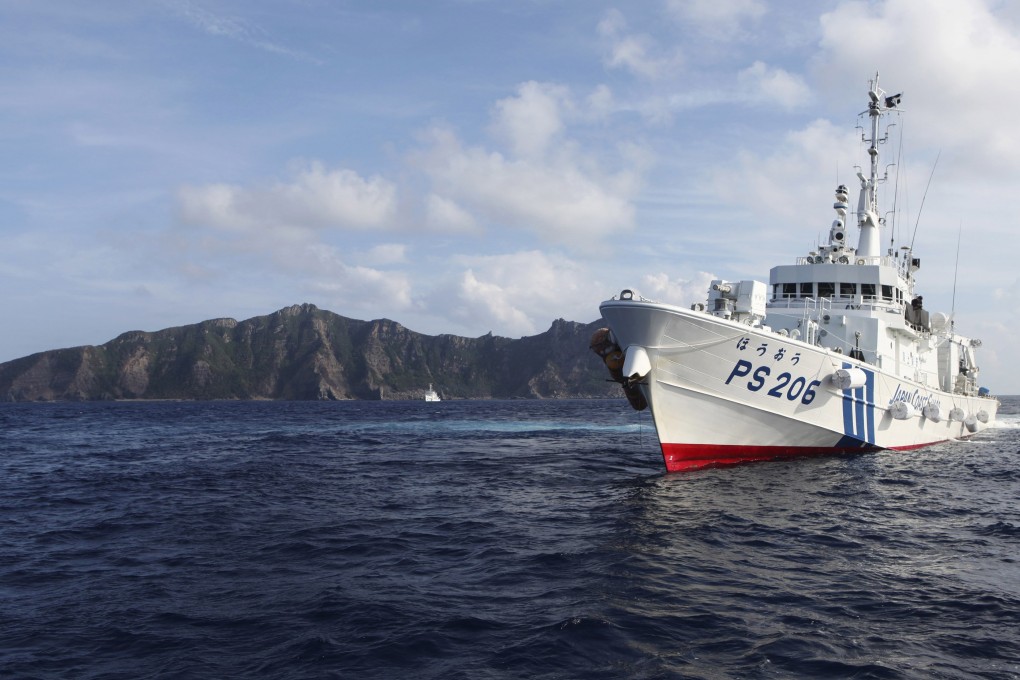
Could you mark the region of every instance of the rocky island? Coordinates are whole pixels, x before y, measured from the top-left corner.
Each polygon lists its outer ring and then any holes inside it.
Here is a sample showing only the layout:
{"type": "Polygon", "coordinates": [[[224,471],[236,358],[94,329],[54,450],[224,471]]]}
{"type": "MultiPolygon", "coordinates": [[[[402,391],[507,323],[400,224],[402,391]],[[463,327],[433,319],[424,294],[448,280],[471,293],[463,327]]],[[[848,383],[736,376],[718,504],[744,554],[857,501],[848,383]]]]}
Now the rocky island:
{"type": "Polygon", "coordinates": [[[102,345],[45,351],[0,364],[0,401],[26,401],[149,399],[269,399],[276,400],[419,399],[430,382],[445,399],[528,398],[600,398],[621,396],[618,385],[607,381],[604,365],[588,350],[589,338],[602,322],[585,324],[558,319],[543,334],[515,339],[488,334],[477,338],[416,333],[391,320],[356,321],[305,303],[246,320],[219,319],[153,332],[129,331],[102,345]]]}

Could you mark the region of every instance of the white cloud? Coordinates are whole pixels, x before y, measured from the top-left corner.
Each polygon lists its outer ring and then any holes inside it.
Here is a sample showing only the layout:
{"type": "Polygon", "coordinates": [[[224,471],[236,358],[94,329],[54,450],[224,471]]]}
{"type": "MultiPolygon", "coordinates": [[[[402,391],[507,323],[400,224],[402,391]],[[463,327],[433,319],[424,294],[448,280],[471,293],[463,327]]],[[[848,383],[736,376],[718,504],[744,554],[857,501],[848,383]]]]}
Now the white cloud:
{"type": "Polygon", "coordinates": [[[437,231],[468,232],[475,232],[479,230],[476,220],[469,212],[452,200],[434,193],[429,193],[425,198],[426,223],[429,227],[437,231]]]}
{"type": "Polygon", "coordinates": [[[519,305],[519,301],[515,299],[514,294],[495,283],[481,280],[476,276],[473,270],[469,270],[464,273],[460,288],[460,299],[467,309],[477,312],[471,316],[483,326],[487,320],[494,326],[512,335],[532,335],[537,330],[528,315],[519,305]]]}
{"type": "MultiPolygon", "coordinates": [[[[858,140],[853,129],[842,129],[825,120],[818,119],[810,123],[804,129],[787,133],[771,154],[763,155],[746,149],[738,152],[732,161],[718,163],[710,169],[712,186],[717,195],[734,205],[739,205],[762,217],[760,236],[794,233],[810,224],[823,214],[838,180],[853,188],[856,181],[852,164],[858,161],[858,140]],[[810,206],[816,204],[819,211],[812,211],[810,206]],[[826,168],[832,168],[832,174],[825,174],[826,168]]],[[[747,247],[755,247],[755,242],[750,242],[747,247]]],[[[814,230],[803,233],[814,235],[814,230]]]]}
{"type": "Polygon", "coordinates": [[[251,226],[247,218],[235,208],[235,195],[241,192],[239,188],[224,184],[214,184],[201,187],[182,187],[177,194],[182,218],[187,223],[207,225],[229,230],[242,230],[251,226]]]}
{"type": "Polygon", "coordinates": [[[845,2],[819,19],[822,27],[821,53],[814,67],[821,87],[836,96],[850,82],[852,95],[865,88],[875,70],[880,70],[882,87],[904,91],[903,107],[910,112],[910,134],[913,142],[950,150],[955,149],[977,161],[975,169],[1020,171],[1020,128],[1014,123],[1020,104],[1020,39],[1011,23],[999,19],[987,3],[976,0],[933,3],[922,0],[888,0],[882,3],[845,2]]]}
{"type": "Polygon", "coordinates": [[[691,23],[701,31],[716,39],[730,38],[739,32],[744,23],[757,21],[766,14],[767,6],[762,0],[667,0],[667,9],[678,19],[691,23]]]}
{"type": "Polygon", "coordinates": [[[234,231],[286,230],[308,230],[326,228],[351,229],[393,228],[396,214],[396,186],[379,176],[366,179],[348,169],[327,171],[321,163],[313,163],[298,173],[292,182],[263,187],[248,188],[224,184],[215,184],[198,187],[187,186],[180,189],[178,195],[182,219],[187,223],[234,231]]]}
{"type": "Polygon", "coordinates": [[[603,84],[596,87],[594,91],[586,98],[586,109],[596,118],[601,119],[605,119],[616,107],[614,96],[611,89],[607,86],[603,84]]]}
{"type": "Polygon", "coordinates": [[[668,53],[663,52],[652,37],[644,34],[627,33],[627,24],[623,14],[616,9],[608,10],[598,25],[598,32],[607,42],[608,53],[604,58],[605,65],[611,68],[623,68],[639,76],[650,79],[657,79],[671,74],[683,65],[683,56],[679,50],[675,49],[668,53]]]}
{"type": "MultiPolygon", "coordinates": [[[[318,243],[296,248],[278,248],[262,254],[271,258],[275,271],[283,271],[298,279],[304,289],[314,292],[322,304],[345,310],[350,314],[356,311],[370,318],[386,315],[392,315],[414,308],[412,279],[407,273],[392,268],[380,269],[362,264],[351,264],[345,261],[336,248],[325,244],[318,243]]],[[[395,264],[404,254],[403,247],[397,244],[387,244],[371,250],[361,261],[367,263],[374,258],[379,266],[395,264]],[[392,259],[388,262],[384,261],[387,257],[392,259]]],[[[351,253],[356,256],[364,254],[351,253]]]]}
{"type": "Polygon", "coordinates": [[[348,314],[358,312],[370,318],[393,315],[413,308],[412,290],[414,286],[405,274],[383,271],[363,266],[353,266],[337,263],[334,267],[330,278],[319,278],[308,282],[307,287],[324,298],[326,304],[331,304],[334,308],[348,310],[348,314]]]}
{"type": "Polygon", "coordinates": [[[463,148],[455,139],[439,139],[432,156],[441,155],[441,161],[426,169],[439,188],[493,223],[534,232],[546,241],[579,247],[591,246],[593,242],[619,230],[628,230],[633,227],[634,209],[630,201],[637,179],[627,171],[607,177],[594,168],[585,166],[585,159],[575,158],[568,153],[548,164],[510,159],[497,152],[488,152],[481,148],[463,148]]]}
{"type": "Polygon", "coordinates": [[[411,279],[407,273],[392,268],[407,262],[407,245],[398,243],[370,243],[364,248],[354,248],[354,239],[348,234],[342,251],[325,241],[329,228],[356,232],[392,228],[396,209],[396,186],[378,177],[365,180],[352,170],[326,170],[320,163],[300,167],[291,181],[263,187],[242,187],[223,184],[184,188],[179,191],[179,206],[183,221],[203,228],[177,231],[170,236],[180,273],[195,283],[240,286],[257,271],[256,278],[286,280],[289,286],[314,294],[318,304],[373,318],[381,314],[393,316],[413,308],[411,279]]]}
{"type": "Polygon", "coordinates": [[[450,312],[456,314],[460,321],[471,320],[471,325],[491,328],[498,334],[513,336],[531,335],[545,330],[552,318],[561,317],[588,320],[597,318],[597,301],[591,299],[590,276],[575,262],[566,258],[537,251],[523,251],[493,256],[465,256],[457,258],[457,263],[465,267],[457,282],[454,294],[460,303],[454,307],[448,306],[450,312]]]}
{"type": "Polygon", "coordinates": [[[994,292],[994,297],[1002,303],[1004,308],[1013,309],[1020,307],[1020,279],[1015,279],[1009,286],[997,288],[994,292]]]}
{"type": "Polygon", "coordinates": [[[496,105],[491,128],[497,138],[506,144],[517,157],[540,160],[551,145],[564,130],[563,113],[574,107],[566,87],[530,81],[519,86],[516,96],[499,100],[496,105]]]}
{"type": "Polygon", "coordinates": [[[632,202],[640,183],[641,155],[634,152],[633,145],[621,144],[612,161],[621,169],[608,173],[594,156],[581,151],[577,143],[567,138],[564,114],[577,110],[567,91],[556,86],[527,83],[520,88],[516,97],[501,101],[496,108],[496,120],[491,128],[510,147],[507,154],[479,146],[465,147],[451,130],[435,126],[428,134],[429,147],[414,155],[413,159],[433,184],[433,193],[442,200],[430,199],[427,208],[431,214],[471,214],[482,224],[531,232],[546,241],[581,249],[596,248],[600,239],[609,234],[634,228],[634,207],[632,202]],[[537,129],[537,134],[529,141],[528,130],[537,129]]]}
{"type": "Polygon", "coordinates": [[[399,264],[403,264],[408,261],[406,244],[387,243],[385,244],[379,244],[357,254],[357,260],[368,264],[377,266],[399,264]]]}
{"type": "Polygon", "coordinates": [[[745,98],[752,102],[777,103],[783,108],[789,110],[802,107],[809,103],[812,97],[810,89],[800,76],[788,72],[780,68],[770,67],[760,61],[756,61],[753,65],[738,74],[738,83],[745,98]]]}
{"type": "Polygon", "coordinates": [[[712,280],[719,278],[712,274],[704,272],[697,272],[693,279],[671,279],[667,273],[646,274],[641,280],[642,290],[638,291],[644,297],[679,306],[685,306],[706,300],[708,288],[712,280]]]}

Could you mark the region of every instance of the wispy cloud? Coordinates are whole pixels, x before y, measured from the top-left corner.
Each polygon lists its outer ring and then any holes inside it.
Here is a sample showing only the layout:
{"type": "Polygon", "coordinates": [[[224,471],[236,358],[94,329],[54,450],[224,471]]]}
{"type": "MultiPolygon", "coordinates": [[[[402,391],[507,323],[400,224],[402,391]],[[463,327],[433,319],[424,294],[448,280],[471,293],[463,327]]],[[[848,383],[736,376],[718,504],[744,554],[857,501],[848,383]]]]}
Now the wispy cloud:
{"type": "Polygon", "coordinates": [[[623,68],[638,76],[652,80],[662,78],[670,75],[684,65],[683,55],[678,48],[668,49],[661,47],[650,35],[631,32],[628,28],[626,20],[620,11],[613,9],[605,13],[598,25],[598,32],[606,43],[607,53],[604,58],[604,63],[611,68],[623,68]]]}
{"type": "Polygon", "coordinates": [[[272,39],[268,32],[256,24],[240,17],[218,14],[200,5],[193,0],[162,0],[165,6],[200,30],[211,36],[228,38],[242,44],[268,52],[321,65],[322,61],[304,51],[289,48],[272,39]]]}
{"type": "Polygon", "coordinates": [[[758,21],[766,14],[767,6],[763,0],[667,0],[668,11],[678,20],[691,24],[707,37],[718,40],[732,39],[740,34],[745,24],[758,21]]]}

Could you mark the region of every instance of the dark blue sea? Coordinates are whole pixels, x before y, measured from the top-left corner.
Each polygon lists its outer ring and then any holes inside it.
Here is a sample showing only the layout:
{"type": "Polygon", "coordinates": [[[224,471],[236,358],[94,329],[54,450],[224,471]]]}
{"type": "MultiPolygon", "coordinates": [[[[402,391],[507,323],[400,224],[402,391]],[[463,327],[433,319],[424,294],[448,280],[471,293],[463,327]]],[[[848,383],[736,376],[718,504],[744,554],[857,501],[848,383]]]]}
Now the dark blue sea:
{"type": "Polygon", "coordinates": [[[0,678],[330,678],[521,679],[626,678],[1020,678],[1020,398],[1004,398],[999,426],[975,438],[918,451],[830,457],[665,474],[649,415],[632,411],[625,401],[208,402],[0,404],[0,678]]]}

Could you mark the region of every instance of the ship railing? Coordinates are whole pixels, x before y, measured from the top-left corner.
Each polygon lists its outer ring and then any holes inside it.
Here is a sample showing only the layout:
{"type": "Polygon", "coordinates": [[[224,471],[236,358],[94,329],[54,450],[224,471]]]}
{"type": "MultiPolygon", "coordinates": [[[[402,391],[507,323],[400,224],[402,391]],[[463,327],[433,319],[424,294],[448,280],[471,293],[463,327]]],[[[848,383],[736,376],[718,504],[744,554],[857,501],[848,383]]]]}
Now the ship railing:
{"type": "Polygon", "coordinates": [[[898,304],[894,299],[877,296],[857,295],[836,295],[832,297],[823,297],[819,298],[807,297],[783,296],[775,297],[769,300],[769,308],[804,309],[805,313],[830,311],[834,309],[845,309],[852,310],[902,312],[902,304],[898,304]]]}
{"type": "Polygon", "coordinates": [[[905,321],[906,326],[920,335],[920,336],[925,337],[932,335],[931,329],[919,324],[909,321],[905,321]]]}
{"type": "Polygon", "coordinates": [[[905,279],[910,279],[912,274],[911,265],[908,259],[897,259],[893,261],[898,271],[899,275],[905,279]]]}
{"type": "Polygon", "coordinates": [[[903,271],[909,270],[909,262],[890,256],[862,256],[847,254],[836,256],[816,255],[800,256],[795,259],[796,265],[827,264],[881,265],[893,267],[903,271]]]}
{"type": "Polygon", "coordinates": [[[802,319],[805,323],[806,327],[806,321],[815,316],[817,316],[817,309],[822,301],[811,298],[805,298],[802,319]]]}
{"type": "Polygon", "coordinates": [[[828,298],[798,297],[782,297],[769,299],[768,308],[772,310],[784,309],[791,310],[800,310],[801,319],[805,322],[811,319],[819,320],[825,312],[831,312],[832,308],[832,300],[828,298]]]}

